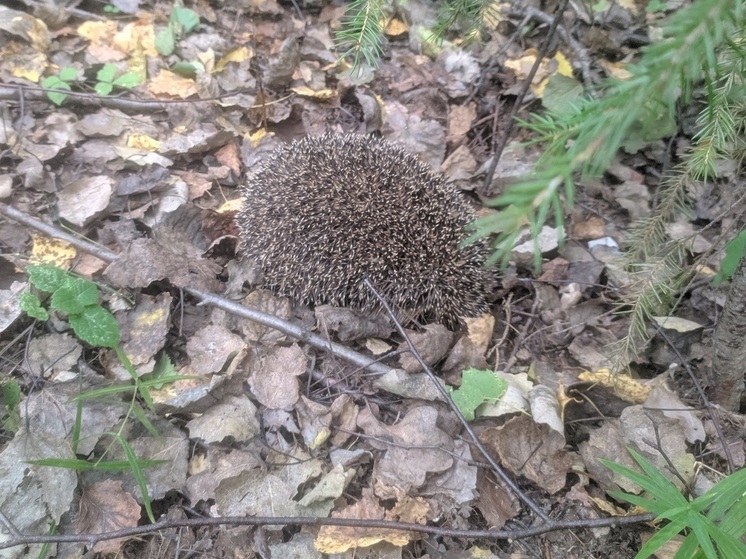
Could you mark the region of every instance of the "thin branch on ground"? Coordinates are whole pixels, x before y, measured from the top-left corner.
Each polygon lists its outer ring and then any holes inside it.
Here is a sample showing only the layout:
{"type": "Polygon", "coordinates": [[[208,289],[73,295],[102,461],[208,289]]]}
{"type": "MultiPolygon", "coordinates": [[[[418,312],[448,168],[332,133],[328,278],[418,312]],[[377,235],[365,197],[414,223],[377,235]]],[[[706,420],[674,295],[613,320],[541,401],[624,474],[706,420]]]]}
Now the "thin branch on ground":
{"type": "MultiPolygon", "coordinates": [[[[359,353],[346,346],[332,342],[324,337],[277,317],[244,306],[209,292],[184,286],[185,291],[196,298],[203,304],[207,304],[279,331],[300,341],[344,359],[353,364],[376,373],[386,373],[392,371],[391,367],[359,353]]],[[[119,257],[116,253],[51,225],[40,221],[8,205],[0,203],[0,214],[52,237],[63,240],[83,251],[89,253],[106,262],[111,263],[119,257]]]]}

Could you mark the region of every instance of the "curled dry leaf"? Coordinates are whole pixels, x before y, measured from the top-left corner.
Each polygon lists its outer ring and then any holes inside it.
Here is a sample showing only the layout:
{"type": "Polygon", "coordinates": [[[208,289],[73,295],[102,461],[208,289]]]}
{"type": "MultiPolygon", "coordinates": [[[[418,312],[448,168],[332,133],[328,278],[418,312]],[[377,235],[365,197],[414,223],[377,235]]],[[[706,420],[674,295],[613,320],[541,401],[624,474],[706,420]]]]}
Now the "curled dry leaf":
{"type": "Polygon", "coordinates": [[[529,416],[522,415],[509,419],[503,426],[487,429],[479,436],[485,445],[496,452],[502,464],[515,474],[524,476],[552,494],[562,490],[565,486],[566,476],[573,460],[564,448],[565,444],[565,437],[545,424],[538,424],[529,416]]]}
{"type": "Polygon", "coordinates": [[[251,392],[261,404],[271,409],[278,409],[287,408],[295,404],[299,396],[299,385],[297,377],[305,373],[307,366],[307,358],[303,351],[296,343],[288,347],[276,347],[272,349],[266,358],[256,363],[253,372],[248,381],[251,392]]]}
{"type": "Polygon", "coordinates": [[[336,332],[338,338],[344,342],[365,338],[378,337],[385,338],[389,337],[393,329],[388,319],[384,316],[359,311],[349,308],[335,307],[328,305],[319,305],[314,309],[319,330],[324,333],[336,332]]]}

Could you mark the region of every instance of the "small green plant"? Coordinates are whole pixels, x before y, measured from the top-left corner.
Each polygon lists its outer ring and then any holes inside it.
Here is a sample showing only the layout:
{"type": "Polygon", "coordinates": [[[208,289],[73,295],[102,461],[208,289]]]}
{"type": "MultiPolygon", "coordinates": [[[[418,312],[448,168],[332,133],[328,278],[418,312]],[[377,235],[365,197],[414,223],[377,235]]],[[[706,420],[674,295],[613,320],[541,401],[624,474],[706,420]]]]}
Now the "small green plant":
{"type": "Polygon", "coordinates": [[[642,473],[610,461],[600,460],[606,467],[636,483],[647,493],[643,496],[622,492],[609,492],[614,498],[631,503],[657,515],[659,521],[666,521],[665,525],[653,535],[637,554],[636,559],[646,559],[679,534],[684,532],[684,540],[673,559],[746,559],[746,546],[742,540],[746,527],[746,469],[739,470],[719,482],[703,495],[689,501],[655,466],[633,450],[628,450],[641,469],[642,473]]]}
{"type": "Polygon", "coordinates": [[[195,29],[199,23],[199,17],[197,13],[190,9],[175,5],[171,13],[168,26],[157,34],[155,41],[155,48],[162,56],[170,56],[175,50],[177,41],[195,29]]]}
{"type": "MultiPolygon", "coordinates": [[[[94,346],[117,348],[120,342],[118,325],[112,314],[99,304],[99,290],[97,285],[92,281],[70,275],[60,268],[48,265],[30,266],[27,269],[31,283],[37,290],[51,294],[50,307],[66,314],[73,330],[80,339],[94,346]]],[[[49,320],[49,314],[42,304],[39,296],[32,292],[25,292],[20,299],[21,308],[30,316],[42,320],[49,320]]]]}
{"type": "Polygon", "coordinates": [[[722,260],[720,272],[713,278],[713,285],[718,285],[732,277],[738,267],[742,257],[746,254],[746,230],[742,230],[733,240],[726,245],[725,250],[725,255],[722,260]]]}
{"type": "Polygon", "coordinates": [[[0,393],[0,425],[4,431],[15,432],[20,428],[20,416],[19,407],[21,400],[21,389],[17,380],[12,378],[2,382],[0,393]]]}
{"type": "MultiPolygon", "coordinates": [[[[165,383],[190,377],[177,376],[167,356],[162,357],[156,369],[147,380],[139,378],[133,365],[121,347],[119,327],[113,315],[99,303],[100,293],[97,285],[92,281],[70,275],[60,268],[49,265],[27,267],[31,284],[40,292],[49,294],[49,308],[66,315],[73,331],[81,340],[93,346],[113,349],[133,380],[133,384],[115,385],[82,393],[74,399],[78,406],[76,422],[73,428],[73,452],[77,449],[81,431],[82,405],[87,400],[119,394],[129,395],[130,401],[128,411],[118,431],[109,433],[112,437],[112,444],[119,443],[125,455],[127,461],[104,461],[110,446],[96,462],[50,458],[31,462],[39,465],[77,469],[118,470],[127,468],[132,472],[140,488],[146,510],[151,521],[155,522],[142,469],[162,462],[138,459],[128,442],[121,436],[128,419],[134,415],[153,436],[158,436],[157,431],[136,401],[138,395],[151,410],[154,404],[149,390],[154,387],[159,388],[165,383]]],[[[20,307],[30,316],[39,320],[49,320],[49,311],[35,292],[26,292],[20,296],[20,307]]]]}
{"type": "Polygon", "coordinates": [[[134,72],[128,72],[116,78],[116,73],[117,69],[115,65],[111,63],[106,63],[97,73],[97,82],[95,86],[95,90],[99,95],[106,96],[110,94],[115,87],[126,88],[133,88],[140,84],[142,80],[138,74],[134,72]]]}
{"type": "MultiPolygon", "coordinates": [[[[77,79],[78,75],[78,70],[71,67],[62,67],[58,74],[46,77],[41,83],[42,87],[52,89],[59,89],[71,91],[71,83],[77,79]]],[[[60,106],[68,96],[62,92],[50,91],[46,93],[48,97],[55,105],[60,106]]]]}
{"type": "MultiPolygon", "coordinates": [[[[139,75],[134,72],[128,72],[118,77],[116,75],[117,69],[116,65],[107,62],[97,73],[97,81],[94,87],[95,91],[100,95],[104,96],[108,95],[113,91],[115,87],[124,88],[132,88],[140,84],[142,81],[139,75]]],[[[57,75],[50,76],[44,79],[41,84],[44,88],[57,89],[72,90],[71,84],[77,80],[78,76],[78,70],[71,67],[66,67],[61,69],[57,75]]],[[[60,106],[68,96],[64,93],[57,91],[48,91],[47,96],[55,105],[60,106]]]]}
{"type": "Polygon", "coordinates": [[[468,421],[474,420],[477,408],[484,403],[495,403],[504,395],[508,387],[507,383],[504,379],[497,376],[491,371],[471,368],[463,371],[461,386],[455,390],[450,389],[452,398],[459,410],[468,421]]]}

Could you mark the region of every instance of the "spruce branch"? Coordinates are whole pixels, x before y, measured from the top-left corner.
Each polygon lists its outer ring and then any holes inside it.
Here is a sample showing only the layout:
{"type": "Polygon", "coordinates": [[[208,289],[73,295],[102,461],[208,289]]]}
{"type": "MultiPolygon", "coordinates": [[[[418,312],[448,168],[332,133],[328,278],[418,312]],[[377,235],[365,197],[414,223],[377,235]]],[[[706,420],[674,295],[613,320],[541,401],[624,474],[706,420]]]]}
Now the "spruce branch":
{"type": "Polygon", "coordinates": [[[363,60],[369,67],[376,67],[383,52],[383,23],[386,19],[385,8],[387,4],[386,0],[353,0],[347,8],[342,21],[342,25],[335,38],[335,45],[337,49],[344,51],[341,55],[340,59],[352,56],[352,64],[350,72],[353,75],[358,75],[362,72],[363,60]]]}
{"type": "Polygon", "coordinates": [[[665,249],[667,241],[666,225],[675,220],[676,216],[687,213],[691,206],[691,200],[688,194],[688,189],[694,181],[689,166],[684,164],[673,171],[660,183],[658,190],[658,200],[649,217],[642,219],[635,223],[626,244],[626,250],[624,256],[625,268],[629,268],[640,262],[644,262],[661,254],[661,249],[665,249]]]}
{"type": "Polygon", "coordinates": [[[673,241],[668,244],[666,253],[661,256],[653,257],[637,266],[634,272],[635,279],[618,305],[618,314],[624,314],[629,317],[630,323],[628,334],[609,347],[615,363],[626,362],[629,357],[639,356],[649,340],[648,327],[653,317],[669,314],[681,289],[688,281],[692,274],[691,268],[685,265],[687,250],[683,243],[673,241]]]}
{"type": "Polygon", "coordinates": [[[493,0],[449,0],[441,3],[438,12],[438,17],[433,29],[434,38],[438,41],[442,41],[447,31],[455,29],[459,30],[466,43],[481,39],[481,31],[486,23],[495,24],[500,20],[500,11],[493,0]]]}
{"type": "Polygon", "coordinates": [[[499,208],[496,215],[476,223],[476,236],[496,233],[494,260],[507,263],[511,244],[527,221],[532,223],[532,230],[538,230],[542,224],[536,221],[551,212],[559,217],[558,226],[562,223],[562,192],[567,204],[571,205],[574,193],[573,175],[579,171],[582,177],[599,176],[608,166],[634,126],[638,126],[645,130],[654,127],[662,115],[674,117],[677,103],[688,101],[694,86],[717,65],[715,54],[744,24],[744,7],[741,0],[700,0],[672,15],[664,26],[664,40],[648,47],[640,61],[630,67],[631,78],[627,80],[607,80],[606,95],[599,99],[586,101],[571,112],[533,121],[531,128],[542,138],[551,140],[533,175],[491,201],[490,205],[499,208]],[[546,191],[543,196],[538,192],[542,187],[546,191]]]}

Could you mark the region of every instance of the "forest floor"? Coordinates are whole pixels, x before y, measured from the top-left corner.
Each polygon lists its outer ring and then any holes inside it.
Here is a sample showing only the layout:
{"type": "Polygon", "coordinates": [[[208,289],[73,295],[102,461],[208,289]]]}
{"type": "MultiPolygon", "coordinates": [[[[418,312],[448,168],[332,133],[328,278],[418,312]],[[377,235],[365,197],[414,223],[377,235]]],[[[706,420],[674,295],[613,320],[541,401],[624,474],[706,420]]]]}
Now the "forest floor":
{"type": "MultiPolygon", "coordinates": [[[[542,150],[517,126],[493,176],[486,182],[492,154],[558,3],[514,6],[511,14],[489,22],[481,41],[463,46],[456,29],[441,46],[424,39],[437,13],[429,2],[410,0],[389,13],[381,65],[352,79],[342,71],[333,39],[345,9],[342,4],[196,1],[183,8],[158,0],[122,0],[107,5],[84,1],[68,8],[20,2],[0,6],[0,380],[0,557],[82,557],[86,550],[123,557],[208,557],[507,558],[631,559],[656,530],[651,523],[607,520],[642,513],[607,492],[640,488],[599,461],[635,466],[628,449],[636,449],[684,493],[703,489],[744,464],[743,415],[708,412],[698,390],[712,385],[712,335],[728,289],[710,282],[722,259],[722,231],[738,218],[728,181],[738,170],[722,168],[721,181],[692,185],[693,209],[668,229],[671,237],[688,238],[702,270],[682,292],[673,316],[650,325],[650,341],[633,360],[611,352],[631,326],[619,303],[632,279],[619,264],[634,221],[651,215],[661,178],[688,147],[697,111],[683,110],[679,122],[662,123],[659,137],[631,137],[603,178],[578,184],[573,208],[567,207],[565,233],[551,222],[542,230],[538,270],[529,237],[522,238],[490,299],[490,312],[453,331],[434,324],[408,331],[423,358],[446,385],[476,392],[478,399],[460,410],[472,420],[470,434],[391,323],[373,317],[299,305],[251,286],[249,268],[239,257],[235,214],[241,206],[240,186],[267,155],[287,141],[326,132],[376,134],[401,145],[450,179],[487,216],[490,200],[531,170],[542,150]],[[300,329],[294,336],[238,316],[231,304],[278,317],[300,329]],[[28,265],[51,264],[74,274],[45,290],[43,275],[30,279],[28,265]],[[147,525],[153,520],[173,522],[161,531],[98,541],[95,534],[147,525]],[[499,397],[463,373],[483,369],[506,382],[499,397]],[[23,294],[33,288],[49,319],[33,319],[21,309],[23,294]],[[323,527],[274,517],[357,519],[360,525],[323,527]],[[109,325],[97,309],[112,312],[122,349],[105,341],[109,325]],[[404,531],[371,520],[420,524],[429,532],[404,531]],[[26,536],[84,536],[47,545],[26,536]],[[254,525],[209,522],[213,517],[248,517],[254,525]],[[475,433],[493,464],[472,442],[475,433]],[[81,239],[55,240],[57,232],[81,239]],[[377,358],[371,370],[359,364],[377,358]]],[[[521,118],[579,100],[586,80],[620,77],[676,6],[653,2],[576,6],[562,15],[561,32],[518,111],[521,118]]]]}

